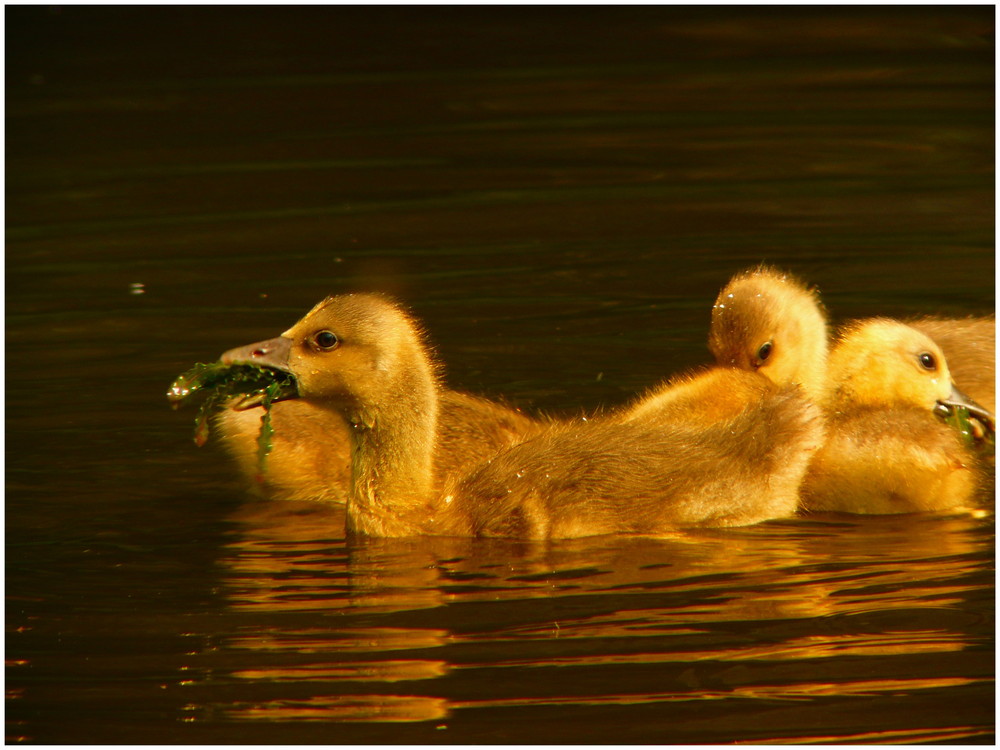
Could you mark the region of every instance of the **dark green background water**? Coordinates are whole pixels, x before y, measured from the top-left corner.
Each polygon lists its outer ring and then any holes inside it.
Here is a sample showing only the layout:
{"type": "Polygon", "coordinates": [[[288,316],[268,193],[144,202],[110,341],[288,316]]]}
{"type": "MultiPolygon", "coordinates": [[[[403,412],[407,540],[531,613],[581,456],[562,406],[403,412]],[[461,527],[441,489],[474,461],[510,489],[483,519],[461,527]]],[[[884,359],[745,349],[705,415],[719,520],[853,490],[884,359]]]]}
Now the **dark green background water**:
{"type": "Polygon", "coordinates": [[[981,312],[994,309],[994,9],[990,8],[709,9],[659,8],[6,8],[6,621],[8,740],[48,742],[469,742],[993,741],[994,727],[994,517],[815,517],[661,540],[603,538],[548,545],[457,540],[346,542],[340,512],[248,503],[218,451],[192,446],[190,414],[170,412],[163,394],[175,374],[230,347],[278,334],[326,294],[372,288],[396,293],[424,320],[455,388],[502,395],[527,408],[560,411],[619,404],[667,374],[705,362],[709,305],[729,274],[766,259],[819,285],[833,317],[981,312]]]}

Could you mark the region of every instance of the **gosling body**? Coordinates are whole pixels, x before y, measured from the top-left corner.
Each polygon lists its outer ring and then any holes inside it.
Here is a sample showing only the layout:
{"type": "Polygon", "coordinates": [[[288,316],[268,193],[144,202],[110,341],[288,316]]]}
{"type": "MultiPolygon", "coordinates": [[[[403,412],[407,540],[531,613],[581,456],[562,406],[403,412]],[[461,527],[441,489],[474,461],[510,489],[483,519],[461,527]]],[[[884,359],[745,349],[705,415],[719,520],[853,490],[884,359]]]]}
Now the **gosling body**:
{"type": "MultiPolygon", "coordinates": [[[[350,489],[350,429],[342,416],[299,399],[291,399],[271,404],[272,448],[267,458],[266,471],[260,472],[257,440],[264,411],[260,406],[247,409],[225,408],[214,417],[215,437],[233,461],[245,485],[250,492],[274,501],[313,501],[344,504],[350,489]]],[[[506,405],[470,394],[446,389],[442,391],[438,450],[435,455],[435,477],[440,480],[476,465],[502,450],[539,432],[547,422],[530,416],[506,405]]]]}
{"type": "Polygon", "coordinates": [[[992,416],[955,388],[944,352],[926,334],[899,322],[887,319],[867,319],[845,328],[832,354],[824,403],[828,419],[828,439],[813,461],[803,485],[803,506],[810,510],[884,514],[955,509],[973,506],[983,478],[976,455],[959,431],[943,422],[934,413],[939,406],[968,408],[992,427],[992,416]]]}
{"type": "MultiPolygon", "coordinates": [[[[814,457],[801,489],[803,509],[862,513],[893,513],[946,509],[968,505],[985,481],[978,455],[954,429],[934,415],[939,402],[963,403],[992,425],[992,413],[953,389],[945,355],[929,337],[899,322],[886,319],[859,321],[842,328],[835,352],[829,353],[829,327],[817,294],[795,278],[769,267],[759,267],[734,276],[721,291],[714,307],[709,344],[718,362],[761,374],[778,385],[798,382],[823,409],[827,422],[825,443],[814,457]],[[920,370],[920,355],[930,354],[938,371],[920,370]]],[[[986,366],[992,374],[992,343],[986,343],[990,326],[984,318],[967,322],[925,319],[924,326],[947,339],[950,349],[964,353],[968,382],[977,382],[986,366]]]]}
{"type": "Polygon", "coordinates": [[[797,387],[764,392],[733,416],[720,418],[701,426],[690,425],[689,419],[643,419],[594,421],[550,430],[540,437],[507,450],[480,467],[451,490],[455,498],[474,497],[484,500],[483,511],[470,518],[473,533],[480,536],[515,536],[535,539],[576,537],[612,533],[659,534],[683,527],[718,527],[743,526],[794,515],[798,502],[798,487],[812,452],[820,446],[821,426],[820,412],[802,399],[797,387]]]}
{"type": "Polygon", "coordinates": [[[325,299],[306,319],[284,333],[256,362],[295,374],[301,400],[341,416],[351,428],[351,487],[347,503],[348,531],[373,536],[434,534],[552,539],[611,533],[663,533],[685,526],[732,526],[791,514],[797,500],[795,493],[773,492],[775,485],[796,485],[823,436],[819,410],[801,398],[798,387],[766,387],[735,416],[704,426],[684,421],[666,428],[666,419],[611,417],[590,422],[548,425],[532,438],[500,453],[461,476],[437,478],[434,457],[441,446],[442,387],[418,325],[396,305],[371,295],[350,295],[325,299]]]}

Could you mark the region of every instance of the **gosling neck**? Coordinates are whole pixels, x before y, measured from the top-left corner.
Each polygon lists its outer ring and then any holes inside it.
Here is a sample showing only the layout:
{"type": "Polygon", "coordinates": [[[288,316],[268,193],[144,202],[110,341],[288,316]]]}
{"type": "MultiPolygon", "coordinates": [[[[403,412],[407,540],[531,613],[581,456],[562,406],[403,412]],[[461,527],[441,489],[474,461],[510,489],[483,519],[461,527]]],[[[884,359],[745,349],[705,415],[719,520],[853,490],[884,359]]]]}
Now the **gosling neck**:
{"type": "Polygon", "coordinates": [[[798,384],[807,398],[817,404],[822,404],[826,393],[829,358],[829,327],[825,316],[812,294],[796,289],[794,294],[790,294],[781,300],[780,315],[782,334],[780,357],[783,361],[774,380],[780,385],[791,383],[798,384]]]}
{"type": "Polygon", "coordinates": [[[827,382],[829,347],[825,326],[822,337],[812,337],[812,351],[805,352],[801,358],[801,366],[797,382],[800,384],[806,396],[815,404],[823,404],[827,394],[827,382]]]}
{"type": "Polygon", "coordinates": [[[351,461],[352,485],[347,504],[347,525],[349,531],[370,536],[406,536],[420,533],[435,486],[433,462],[437,433],[438,400],[437,385],[428,371],[427,378],[410,378],[372,402],[357,405],[346,413],[351,429],[351,461]]]}

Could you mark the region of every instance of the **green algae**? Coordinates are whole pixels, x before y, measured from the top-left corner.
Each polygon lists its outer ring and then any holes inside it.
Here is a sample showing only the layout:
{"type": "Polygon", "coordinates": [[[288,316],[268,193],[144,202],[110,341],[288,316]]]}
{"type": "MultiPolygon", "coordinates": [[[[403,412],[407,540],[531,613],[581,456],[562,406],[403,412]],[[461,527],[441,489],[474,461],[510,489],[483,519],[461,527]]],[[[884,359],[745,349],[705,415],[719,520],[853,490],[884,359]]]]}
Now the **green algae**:
{"type": "Polygon", "coordinates": [[[266,460],[273,447],[274,430],[271,421],[271,406],[273,402],[297,394],[296,382],[291,374],[276,369],[244,364],[229,365],[217,363],[198,363],[175,379],[168,390],[167,397],[175,409],[200,403],[195,418],[194,443],[200,447],[206,443],[209,436],[209,418],[217,411],[227,406],[238,408],[264,407],[257,441],[258,468],[261,478],[266,472],[266,460]]]}
{"type": "Polygon", "coordinates": [[[995,434],[989,425],[980,420],[965,407],[950,404],[948,415],[944,417],[944,422],[958,431],[966,445],[982,453],[991,453],[995,451],[995,434]]]}

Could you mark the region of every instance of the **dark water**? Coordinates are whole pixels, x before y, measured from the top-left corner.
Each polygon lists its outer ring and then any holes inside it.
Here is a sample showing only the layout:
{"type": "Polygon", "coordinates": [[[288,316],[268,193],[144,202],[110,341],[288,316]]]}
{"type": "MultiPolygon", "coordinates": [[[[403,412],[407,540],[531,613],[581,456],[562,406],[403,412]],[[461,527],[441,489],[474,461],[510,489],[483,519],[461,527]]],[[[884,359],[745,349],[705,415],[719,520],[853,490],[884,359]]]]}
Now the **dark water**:
{"type": "Polygon", "coordinates": [[[278,334],[327,293],[376,288],[398,294],[426,323],[454,387],[506,397],[528,409],[572,410],[620,403],[665,375],[706,361],[708,306],[729,274],[766,259],[819,284],[833,317],[981,312],[994,309],[994,57],[992,8],[707,9],[81,8],[7,8],[6,472],[7,734],[9,742],[384,742],[992,742],[994,734],[994,516],[811,517],[661,540],[601,538],[546,545],[464,540],[345,541],[341,511],[248,502],[218,452],[191,445],[189,414],[169,412],[163,393],[174,374],[229,347],[278,334]]]}

